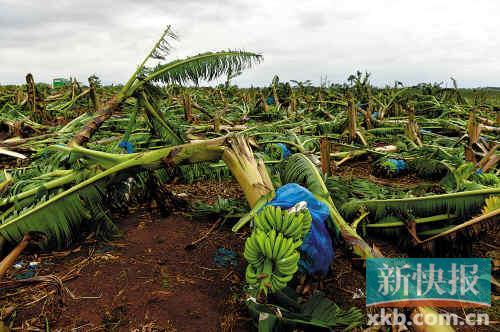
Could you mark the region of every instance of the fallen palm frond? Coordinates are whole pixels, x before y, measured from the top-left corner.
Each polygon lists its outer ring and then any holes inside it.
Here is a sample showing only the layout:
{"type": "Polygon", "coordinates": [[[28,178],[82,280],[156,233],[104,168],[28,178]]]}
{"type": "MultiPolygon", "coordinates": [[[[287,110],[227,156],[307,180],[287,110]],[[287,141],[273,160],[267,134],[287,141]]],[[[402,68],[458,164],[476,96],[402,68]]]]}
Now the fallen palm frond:
{"type": "Polygon", "coordinates": [[[64,247],[68,245],[74,233],[80,229],[83,222],[92,220],[98,222],[105,220],[105,222],[110,222],[105,211],[104,204],[104,192],[101,186],[95,184],[92,186],[83,188],[69,192],[65,192],[45,200],[34,200],[27,198],[32,202],[21,201],[17,204],[24,206],[26,210],[17,215],[14,211],[6,215],[6,213],[2,214],[2,223],[0,226],[0,233],[7,241],[15,243],[26,234],[33,231],[41,232],[49,236],[45,245],[49,245],[60,247],[64,247]]]}
{"type": "Polygon", "coordinates": [[[468,221],[447,229],[444,231],[438,234],[422,240],[418,239],[416,243],[420,244],[432,241],[442,237],[449,236],[454,233],[458,232],[471,227],[474,228],[478,224],[482,222],[487,221],[497,222],[500,218],[500,208],[495,210],[488,213],[483,214],[472,219],[468,221]]]}
{"type": "Polygon", "coordinates": [[[252,314],[259,317],[259,331],[267,332],[271,332],[278,321],[291,327],[301,326],[302,327],[331,329],[337,327],[342,327],[345,332],[356,328],[362,325],[363,319],[363,313],[358,309],[353,307],[347,310],[342,309],[333,302],[321,294],[315,294],[305,303],[301,304],[287,293],[281,292],[278,296],[278,301],[281,299],[285,305],[265,304],[254,303],[251,299],[247,300],[247,304],[252,314]]]}

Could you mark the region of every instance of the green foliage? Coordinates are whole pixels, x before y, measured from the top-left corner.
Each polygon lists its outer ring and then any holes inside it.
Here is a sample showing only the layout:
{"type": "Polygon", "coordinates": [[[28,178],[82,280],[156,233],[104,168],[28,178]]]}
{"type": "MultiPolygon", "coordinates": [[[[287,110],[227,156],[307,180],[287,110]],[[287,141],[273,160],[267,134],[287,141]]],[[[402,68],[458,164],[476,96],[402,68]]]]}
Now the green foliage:
{"type": "Polygon", "coordinates": [[[151,80],[155,82],[160,82],[166,84],[183,84],[189,82],[193,82],[197,85],[200,80],[212,80],[216,78],[230,73],[242,71],[261,61],[262,56],[254,53],[242,51],[230,51],[210,52],[204,53],[180,60],[176,60],[165,64],[160,64],[153,68],[146,70],[147,80],[151,80]]]}
{"type": "Polygon", "coordinates": [[[418,176],[425,179],[440,179],[444,177],[448,173],[448,169],[441,160],[422,158],[416,158],[409,163],[411,168],[415,171],[418,176]]]}
{"type": "Polygon", "coordinates": [[[215,180],[220,181],[226,179],[231,178],[231,174],[229,170],[225,164],[204,162],[190,164],[178,166],[177,170],[182,178],[186,183],[192,183],[196,181],[205,180],[215,180]]]}
{"type": "Polygon", "coordinates": [[[332,329],[341,327],[343,331],[348,331],[361,326],[364,321],[364,314],[360,309],[352,307],[346,310],[341,308],[322,293],[316,293],[304,303],[300,304],[299,300],[292,290],[287,288],[275,296],[275,300],[278,304],[268,304],[266,305],[247,300],[246,303],[251,313],[255,318],[259,318],[260,313],[266,313],[264,322],[259,320],[259,331],[270,332],[280,328],[303,329],[332,329]],[[276,316],[277,312],[280,312],[280,318],[276,316]]]}
{"type": "Polygon", "coordinates": [[[366,209],[375,216],[375,219],[380,219],[390,214],[397,215],[403,213],[410,213],[415,216],[425,217],[440,214],[453,214],[461,216],[471,216],[477,213],[484,203],[485,198],[491,195],[500,195],[500,189],[496,188],[485,189],[455,193],[396,199],[372,200],[355,200],[345,203],[341,208],[342,213],[348,218],[353,217],[361,208],[366,209]]]}
{"type": "Polygon", "coordinates": [[[493,173],[474,173],[471,178],[471,180],[479,184],[490,187],[500,187],[500,178],[496,175],[493,173]]]}
{"type": "MultiPolygon", "coordinates": [[[[253,147],[256,156],[263,159],[276,187],[291,182],[302,184],[331,207],[331,216],[345,233],[356,237],[333,205],[343,206],[346,216],[352,217],[364,206],[370,213],[364,221],[374,223],[391,217],[406,221],[409,217],[434,216],[438,213],[455,213],[459,222],[479,211],[485,197],[499,194],[492,191],[500,185],[497,166],[485,174],[478,174],[474,163],[464,163],[469,111],[474,109],[483,124],[494,128],[500,100],[498,89],[459,89],[453,81],[453,88],[444,88],[444,83],[427,83],[405,88],[401,82],[381,88],[370,85],[370,73],[358,71],[349,77],[347,83],[315,86],[310,81],[286,83],[275,76],[270,85],[263,87],[239,88],[231,84],[230,79],[263,60],[259,54],[242,51],[225,51],[201,54],[174,61],[167,60],[176,36],[169,26],[128,81],[124,85],[102,86],[96,75],[89,78],[96,90],[102,107],[115,97],[118,105],[109,115],[104,107],[96,112],[90,105],[89,90],[77,84],[54,90],[43,84],[36,85],[45,105],[45,114],[39,116],[26,107],[26,86],[0,86],[0,128],[6,137],[21,136],[1,143],[6,149],[25,153],[31,159],[16,163],[6,158],[5,166],[13,181],[4,174],[1,201],[4,233],[16,241],[25,230],[46,228],[49,238],[60,246],[67,244],[73,232],[101,217],[88,214],[105,215],[107,211],[101,207],[103,196],[107,207],[126,211],[128,206],[148,197],[146,191],[161,191],[161,184],[173,180],[185,183],[196,181],[229,179],[232,175],[222,162],[213,161],[166,168],[158,159],[144,170],[140,164],[72,192],[72,188],[113,166],[126,152],[117,146],[121,140],[133,143],[136,158],[165,147],[223,136],[230,132],[241,131],[262,145],[253,147]],[[327,136],[336,147],[330,152],[335,160],[351,155],[350,168],[358,158],[376,159],[387,175],[393,176],[394,164],[384,162],[389,158],[401,158],[408,162],[410,173],[433,181],[429,185],[396,189],[371,178],[333,177],[327,179],[318,169],[319,139],[327,136]],[[357,129],[367,133],[368,147],[343,141],[342,134],[349,124],[346,108],[351,98],[357,110],[357,129]],[[92,157],[82,157],[66,146],[77,133],[95,125],[102,115],[109,116],[89,138],[87,146],[92,157]],[[404,135],[410,108],[415,108],[415,121],[421,129],[423,146],[417,146],[404,135]],[[283,161],[280,152],[272,148],[277,141],[287,144],[296,154],[283,161]],[[204,81],[226,77],[226,86],[199,87],[204,81]],[[265,114],[261,98],[276,95],[279,103],[271,104],[265,114]],[[183,101],[186,94],[192,102],[192,118],[185,117],[183,101]],[[399,150],[391,154],[376,148],[387,144],[395,145],[399,150]],[[112,152],[117,159],[106,159],[95,152],[112,152]],[[41,221],[53,212],[56,221],[41,221]],[[449,194],[429,196],[431,191],[449,194]],[[154,68],[153,59],[163,60],[154,68]],[[69,181],[55,185],[61,178],[69,181]],[[184,86],[193,82],[197,87],[184,86]]],[[[212,206],[194,204],[193,213],[227,215],[236,211],[233,202],[220,199],[212,206]]],[[[481,136],[482,148],[474,146],[477,158],[499,140],[495,132],[484,127],[481,136]]]]}
{"type": "Polygon", "coordinates": [[[85,187],[80,190],[67,194],[63,191],[50,197],[45,194],[35,200],[31,197],[17,203],[17,208],[7,215],[2,214],[2,223],[0,226],[0,234],[8,241],[14,243],[19,242],[26,233],[33,231],[37,231],[43,233],[48,237],[45,245],[48,246],[62,248],[68,246],[75,233],[77,233],[84,221],[91,221],[95,223],[104,222],[111,223],[104,204],[104,192],[103,185],[95,184],[97,185],[85,187]]]}
{"type": "Polygon", "coordinates": [[[283,168],[282,167],[281,179],[284,184],[289,183],[297,183],[302,185],[309,189],[311,192],[324,198],[330,197],[324,182],[325,178],[308,158],[302,154],[298,153],[289,157],[286,161],[283,168]]]}
{"type": "Polygon", "coordinates": [[[386,186],[379,185],[365,179],[357,178],[349,178],[337,176],[327,178],[326,185],[332,198],[337,205],[340,206],[354,199],[361,199],[368,200],[373,199],[396,198],[403,197],[406,193],[406,191],[396,189],[386,186]]]}
{"type": "Polygon", "coordinates": [[[218,197],[216,201],[212,204],[208,204],[204,202],[200,201],[195,201],[191,204],[190,209],[189,216],[194,219],[210,216],[213,217],[221,217],[225,219],[227,218],[234,217],[241,215],[248,210],[241,201],[229,199],[218,197]]]}

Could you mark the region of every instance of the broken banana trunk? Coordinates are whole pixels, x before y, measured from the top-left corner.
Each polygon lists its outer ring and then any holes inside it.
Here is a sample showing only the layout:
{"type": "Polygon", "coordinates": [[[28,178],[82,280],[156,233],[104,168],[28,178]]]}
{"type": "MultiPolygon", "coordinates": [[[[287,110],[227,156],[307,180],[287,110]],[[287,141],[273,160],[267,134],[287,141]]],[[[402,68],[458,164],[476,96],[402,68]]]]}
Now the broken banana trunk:
{"type": "Polygon", "coordinates": [[[100,127],[105,121],[111,117],[113,113],[119,109],[123,98],[120,98],[120,96],[116,96],[98,111],[94,117],[84,125],[84,127],[78,132],[75,135],[69,144],[70,146],[81,145],[85,144],[100,127]]]}

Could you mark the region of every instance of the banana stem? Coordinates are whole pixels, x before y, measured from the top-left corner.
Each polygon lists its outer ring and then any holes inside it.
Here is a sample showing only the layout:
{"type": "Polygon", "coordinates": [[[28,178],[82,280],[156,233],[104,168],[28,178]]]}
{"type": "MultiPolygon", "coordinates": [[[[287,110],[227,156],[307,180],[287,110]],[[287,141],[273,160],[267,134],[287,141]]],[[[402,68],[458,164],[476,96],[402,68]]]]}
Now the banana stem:
{"type": "Polygon", "coordinates": [[[31,239],[29,235],[25,235],[23,239],[21,241],[0,263],[0,280],[1,280],[8,269],[13,265],[17,258],[21,253],[28,245],[31,239]]]}

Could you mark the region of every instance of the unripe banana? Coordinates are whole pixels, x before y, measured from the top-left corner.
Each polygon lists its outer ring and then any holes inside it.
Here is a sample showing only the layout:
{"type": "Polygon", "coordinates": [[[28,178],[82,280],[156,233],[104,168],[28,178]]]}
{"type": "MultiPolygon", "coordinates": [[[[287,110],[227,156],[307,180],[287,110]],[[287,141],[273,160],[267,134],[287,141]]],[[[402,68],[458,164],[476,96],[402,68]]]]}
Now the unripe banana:
{"type": "Polygon", "coordinates": [[[271,278],[272,290],[274,292],[276,292],[286,287],[287,282],[285,282],[281,279],[275,275],[273,274],[271,278]]]}
{"type": "Polygon", "coordinates": [[[303,241],[301,240],[297,240],[296,242],[295,240],[292,246],[293,249],[297,249],[302,245],[303,241]]]}
{"type": "Polygon", "coordinates": [[[275,260],[278,260],[284,258],[289,249],[293,243],[294,242],[290,239],[285,237],[283,237],[280,247],[277,254],[275,258],[275,260]]]}
{"type": "Polygon", "coordinates": [[[298,227],[302,228],[303,224],[303,222],[305,215],[304,213],[294,213],[295,217],[295,222],[301,226],[298,227]]]}
{"type": "Polygon", "coordinates": [[[271,243],[269,235],[265,237],[264,244],[265,251],[264,249],[264,255],[267,257],[265,258],[271,259],[272,257],[272,250],[271,243]]]}
{"type": "Polygon", "coordinates": [[[309,212],[305,212],[305,217],[303,223],[302,230],[303,236],[307,235],[310,230],[312,223],[312,217],[309,212]]]}
{"type": "Polygon", "coordinates": [[[303,242],[299,240],[297,241],[292,241],[294,240],[290,238],[290,245],[288,248],[288,249],[281,259],[284,259],[292,255],[296,252],[296,250],[302,243],[303,242]]]}
{"type": "Polygon", "coordinates": [[[252,265],[248,265],[246,269],[245,276],[246,280],[248,284],[253,285],[257,284],[258,280],[253,266],[252,265]]]}
{"type": "Polygon", "coordinates": [[[279,226],[279,231],[282,232],[286,229],[288,222],[289,222],[288,213],[285,209],[283,212],[282,210],[282,219],[279,226]]]}
{"type": "Polygon", "coordinates": [[[282,246],[283,238],[283,234],[281,233],[279,233],[276,237],[275,243],[273,249],[273,254],[272,258],[275,259],[278,255],[282,246]]]}
{"type": "Polygon", "coordinates": [[[257,212],[253,217],[253,227],[256,228],[261,228],[262,222],[261,217],[262,219],[261,213],[257,212]]]}
{"type": "Polygon", "coordinates": [[[278,233],[280,231],[283,220],[282,216],[282,212],[281,208],[277,207],[275,209],[275,224],[276,228],[275,228],[278,233]]]}
{"type": "Polygon", "coordinates": [[[265,216],[263,216],[263,218],[266,228],[266,232],[268,232],[272,229],[274,229],[274,225],[273,220],[268,218],[265,216]]]}
{"type": "Polygon", "coordinates": [[[276,265],[277,267],[284,266],[288,266],[286,265],[297,263],[300,258],[300,255],[297,251],[292,254],[288,256],[277,261],[276,260],[276,265]]]}
{"type": "Polygon", "coordinates": [[[276,227],[277,232],[279,232],[281,233],[282,231],[286,216],[285,215],[286,211],[284,210],[280,210],[280,218],[281,219],[277,220],[276,227]]]}
{"type": "Polygon", "coordinates": [[[284,266],[280,267],[277,267],[277,271],[280,273],[288,275],[292,275],[296,273],[298,269],[298,264],[293,265],[291,264],[289,265],[284,266]]]}
{"type": "Polygon", "coordinates": [[[276,261],[276,267],[277,271],[285,275],[294,274],[298,269],[298,262],[300,258],[300,254],[296,251],[295,253],[278,261],[276,261]]]}
{"type": "Polygon", "coordinates": [[[266,233],[257,229],[255,235],[256,233],[256,241],[258,245],[260,252],[264,254],[265,256],[265,243],[267,238],[266,233]]]}
{"type": "Polygon", "coordinates": [[[256,260],[257,260],[258,256],[258,251],[255,250],[251,245],[251,238],[247,238],[244,249],[244,257],[247,261],[251,263],[256,260]]]}
{"type": "Polygon", "coordinates": [[[291,280],[293,279],[293,274],[287,275],[282,275],[278,273],[274,273],[272,277],[273,278],[278,280],[286,284],[287,283],[291,280]]]}
{"type": "Polygon", "coordinates": [[[302,210],[294,213],[294,210],[288,211],[279,207],[271,206],[265,206],[254,218],[254,230],[250,237],[246,240],[244,250],[244,256],[249,264],[245,273],[248,284],[257,285],[258,294],[262,294],[267,295],[269,291],[274,292],[278,291],[284,288],[293,277],[298,268],[298,263],[300,256],[297,248],[301,246],[303,237],[310,230],[312,219],[310,213],[306,210],[302,210]]]}
{"type": "Polygon", "coordinates": [[[287,228],[285,232],[284,232],[287,237],[294,238],[296,237],[297,230],[300,230],[300,224],[296,223],[294,219],[292,219],[292,220],[289,227],[287,228]]]}
{"type": "Polygon", "coordinates": [[[267,240],[271,249],[270,256],[269,256],[266,258],[272,259],[273,257],[274,247],[276,243],[276,232],[273,228],[267,235],[267,240]]]}
{"type": "Polygon", "coordinates": [[[258,228],[265,232],[268,232],[270,228],[270,227],[266,219],[263,215],[263,214],[260,213],[256,215],[256,224],[258,228]]]}
{"type": "Polygon", "coordinates": [[[275,228],[276,223],[275,216],[275,209],[277,209],[273,206],[270,206],[266,207],[266,218],[271,228],[275,228]]]}

